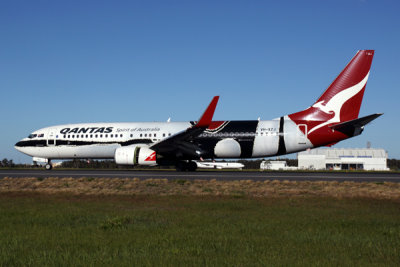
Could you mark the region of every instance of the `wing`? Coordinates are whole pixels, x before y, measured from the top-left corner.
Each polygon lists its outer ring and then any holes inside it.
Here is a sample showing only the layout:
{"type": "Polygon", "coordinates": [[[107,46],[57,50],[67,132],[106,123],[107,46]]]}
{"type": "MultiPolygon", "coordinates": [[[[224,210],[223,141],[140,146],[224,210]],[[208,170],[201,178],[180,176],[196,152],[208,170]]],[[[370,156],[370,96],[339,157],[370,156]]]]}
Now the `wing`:
{"type": "Polygon", "coordinates": [[[212,120],[219,98],[219,96],[214,96],[214,97],[196,124],[161,141],[156,143],[149,148],[157,152],[157,154],[177,158],[184,158],[197,159],[207,152],[203,150],[194,142],[194,138],[201,134],[205,130],[208,128],[212,120]]]}

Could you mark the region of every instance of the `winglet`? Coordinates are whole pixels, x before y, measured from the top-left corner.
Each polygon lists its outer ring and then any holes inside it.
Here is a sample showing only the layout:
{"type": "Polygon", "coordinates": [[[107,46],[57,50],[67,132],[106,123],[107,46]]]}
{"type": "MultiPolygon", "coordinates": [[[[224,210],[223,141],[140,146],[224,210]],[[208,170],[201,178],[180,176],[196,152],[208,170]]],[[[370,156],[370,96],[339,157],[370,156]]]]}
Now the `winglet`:
{"type": "Polygon", "coordinates": [[[199,128],[207,128],[210,124],[212,120],[219,98],[219,96],[214,96],[214,97],[207,108],[204,112],[202,116],[200,118],[197,123],[194,127],[199,128]]]}

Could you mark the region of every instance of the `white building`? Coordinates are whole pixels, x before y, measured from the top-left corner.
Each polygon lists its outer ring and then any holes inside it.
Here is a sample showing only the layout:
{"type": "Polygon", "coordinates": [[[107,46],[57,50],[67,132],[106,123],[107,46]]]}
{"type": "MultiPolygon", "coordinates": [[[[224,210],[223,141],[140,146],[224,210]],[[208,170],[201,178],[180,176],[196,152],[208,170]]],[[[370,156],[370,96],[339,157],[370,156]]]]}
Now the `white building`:
{"type": "Polygon", "coordinates": [[[387,165],[387,161],[388,155],[386,151],[382,149],[363,148],[361,149],[339,148],[331,148],[327,149],[320,148],[298,153],[298,165],[299,169],[313,169],[320,170],[324,169],[331,170],[388,170],[387,165]]]}

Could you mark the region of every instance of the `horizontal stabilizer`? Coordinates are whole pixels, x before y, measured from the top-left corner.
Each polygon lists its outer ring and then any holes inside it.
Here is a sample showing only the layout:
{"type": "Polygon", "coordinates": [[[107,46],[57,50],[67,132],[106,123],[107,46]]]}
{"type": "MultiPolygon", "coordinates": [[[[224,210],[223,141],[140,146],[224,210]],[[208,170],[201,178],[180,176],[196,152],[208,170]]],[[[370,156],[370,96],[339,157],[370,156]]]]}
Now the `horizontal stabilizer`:
{"type": "Polygon", "coordinates": [[[374,114],[363,117],[348,121],[337,124],[330,126],[331,129],[337,131],[341,132],[351,137],[354,136],[361,134],[365,125],[369,123],[380,116],[384,114],[382,113],[377,113],[375,114],[374,114]]]}

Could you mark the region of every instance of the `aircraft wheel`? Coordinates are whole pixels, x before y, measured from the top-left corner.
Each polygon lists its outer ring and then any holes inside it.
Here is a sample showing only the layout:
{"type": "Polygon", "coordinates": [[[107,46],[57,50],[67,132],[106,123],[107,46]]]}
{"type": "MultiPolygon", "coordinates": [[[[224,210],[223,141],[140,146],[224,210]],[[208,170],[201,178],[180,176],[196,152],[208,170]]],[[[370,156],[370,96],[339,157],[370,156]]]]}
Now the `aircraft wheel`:
{"type": "Polygon", "coordinates": [[[187,164],[184,162],[177,162],[176,166],[176,170],[179,171],[186,171],[187,169],[187,164]]]}
{"type": "Polygon", "coordinates": [[[45,169],[47,170],[51,170],[52,169],[52,165],[48,163],[45,165],[45,169]]]}
{"type": "Polygon", "coordinates": [[[192,172],[196,170],[197,168],[197,164],[194,162],[192,161],[188,163],[187,166],[188,171],[192,172]]]}

